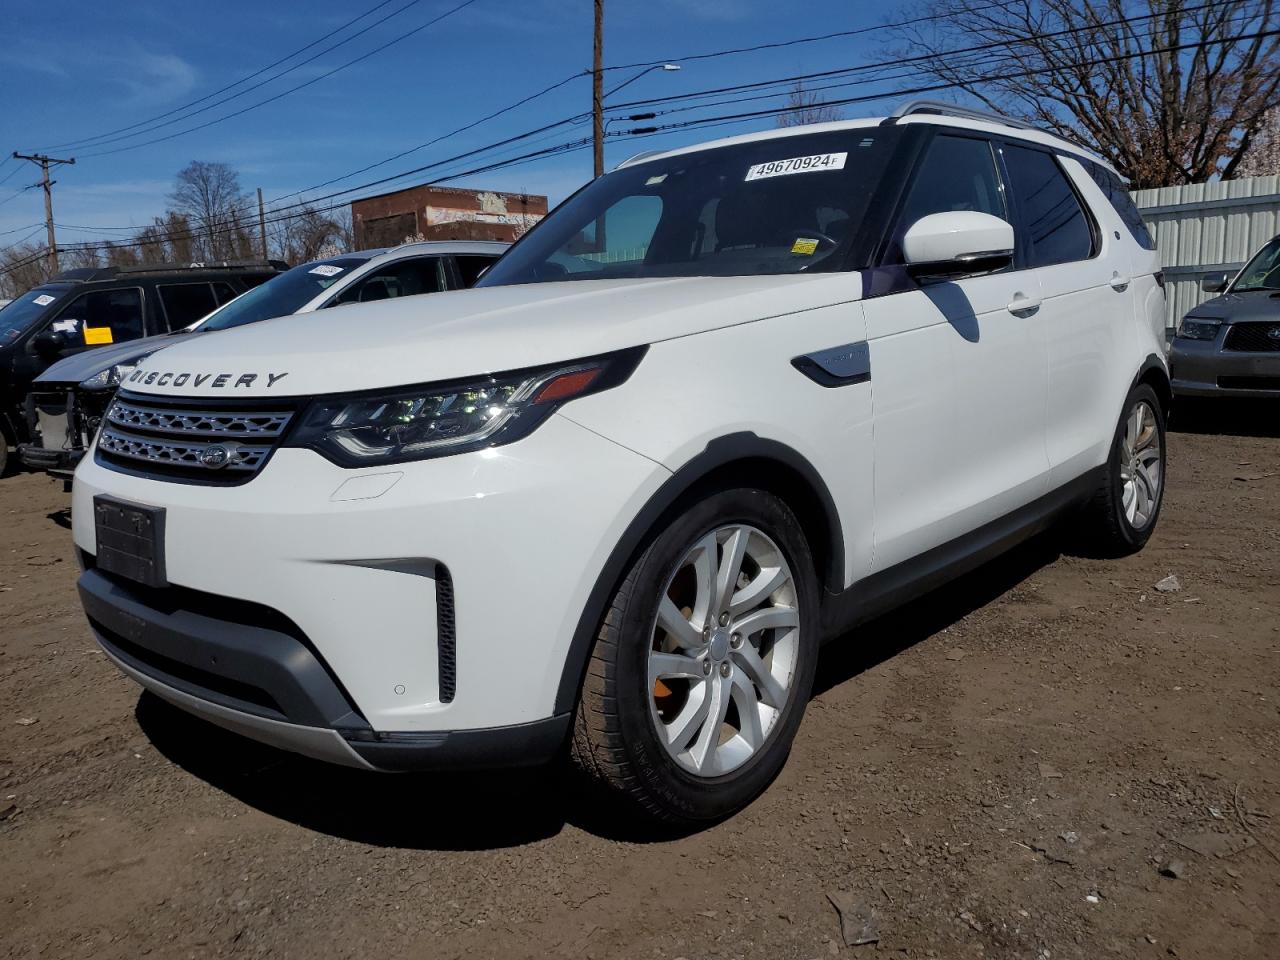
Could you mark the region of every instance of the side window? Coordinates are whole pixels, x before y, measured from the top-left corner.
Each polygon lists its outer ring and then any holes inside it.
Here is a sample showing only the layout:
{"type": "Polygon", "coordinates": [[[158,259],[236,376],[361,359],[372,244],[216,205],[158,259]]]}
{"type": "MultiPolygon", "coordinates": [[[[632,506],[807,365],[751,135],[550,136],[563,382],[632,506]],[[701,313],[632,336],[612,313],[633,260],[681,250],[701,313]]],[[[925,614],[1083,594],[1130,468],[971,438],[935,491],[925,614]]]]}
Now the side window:
{"type": "MultiPolygon", "coordinates": [[[[224,281],[218,281],[213,283],[215,296],[219,305],[223,305],[238,296],[238,292],[228,283],[224,281]]],[[[246,289],[258,285],[247,277],[246,289]]]]}
{"type": "Polygon", "coordinates": [[[72,334],[76,341],[91,346],[137,339],[144,335],[141,291],[138,287],[85,292],[67,304],[53,320],[50,329],[72,334]]]}
{"type": "Polygon", "coordinates": [[[162,284],[157,287],[170,331],[177,331],[202,318],[217,307],[210,283],[191,283],[189,284],[162,284]]]}
{"type": "Polygon", "coordinates": [[[986,140],[939,134],[933,139],[909,189],[900,223],[900,235],[922,217],[936,213],[958,211],[977,211],[1009,220],[1004,195],[990,143],[986,140]]]}
{"type": "Polygon", "coordinates": [[[402,297],[439,292],[446,288],[442,259],[436,257],[423,257],[403,260],[388,264],[356,282],[353,286],[339,294],[329,305],[371,302],[402,297]]]}
{"type": "Polygon", "coordinates": [[[468,288],[474,285],[483,271],[496,260],[496,257],[479,255],[457,255],[455,261],[463,286],[468,288]]]}
{"type": "Polygon", "coordinates": [[[1028,265],[1036,267],[1089,259],[1095,251],[1093,230],[1076,194],[1056,160],[1050,154],[1033,149],[1009,145],[1003,151],[1012,189],[1017,201],[1029,244],[1028,265]]]}
{"type": "Polygon", "coordinates": [[[1146,250],[1156,250],[1156,245],[1137,207],[1123,182],[1115,173],[1095,163],[1088,162],[1084,164],[1092,177],[1123,221],[1136,242],[1146,250]]]}

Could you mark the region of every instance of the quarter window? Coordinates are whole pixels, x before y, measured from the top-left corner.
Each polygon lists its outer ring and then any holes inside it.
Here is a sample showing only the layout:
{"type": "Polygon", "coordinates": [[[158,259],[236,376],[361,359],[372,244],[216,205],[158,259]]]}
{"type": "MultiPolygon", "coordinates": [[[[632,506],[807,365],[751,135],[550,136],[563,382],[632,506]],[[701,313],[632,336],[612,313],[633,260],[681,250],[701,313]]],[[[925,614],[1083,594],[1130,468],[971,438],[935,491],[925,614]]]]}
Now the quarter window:
{"type": "Polygon", "coordinates": [[[1026,265],[1036,267],[1089,259],[1094,253],[1094,235],[1089,221],[1074,190],[1056,160],[1049,153],[1008,144],[1003,150],[1013,192],[1018,204],[1029,248],[1026,265]]]}
{"type": "Polygon", "coordinates": [[[1115,173],[1095,163],[1090,162],[1085,165],[1092,177],[1123,221],[1136,242],[1146,250],[1156,250],[1156,245],[1137,207],[1123,182],[1115,173]]]}

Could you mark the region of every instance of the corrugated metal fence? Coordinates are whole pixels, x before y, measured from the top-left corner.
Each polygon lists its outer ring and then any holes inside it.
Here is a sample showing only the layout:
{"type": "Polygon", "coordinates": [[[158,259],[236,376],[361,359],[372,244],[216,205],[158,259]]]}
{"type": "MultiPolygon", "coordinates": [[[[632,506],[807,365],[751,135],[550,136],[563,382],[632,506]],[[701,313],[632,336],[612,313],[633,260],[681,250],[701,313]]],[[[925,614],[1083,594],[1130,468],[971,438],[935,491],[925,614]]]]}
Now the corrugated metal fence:
{"type": "Polygon", "coordinates": [[[1171,327],[1194,306],[1213,295],[1201,293],[1200,282],[1205,275],[1216,272],[1235,273],[1264,242],[1280,233],[1280,176],[1270,176],[1133,191],[1133,197],[1154,237],[1164,265],[1169,310],[1166,322],[1171,327]]]}

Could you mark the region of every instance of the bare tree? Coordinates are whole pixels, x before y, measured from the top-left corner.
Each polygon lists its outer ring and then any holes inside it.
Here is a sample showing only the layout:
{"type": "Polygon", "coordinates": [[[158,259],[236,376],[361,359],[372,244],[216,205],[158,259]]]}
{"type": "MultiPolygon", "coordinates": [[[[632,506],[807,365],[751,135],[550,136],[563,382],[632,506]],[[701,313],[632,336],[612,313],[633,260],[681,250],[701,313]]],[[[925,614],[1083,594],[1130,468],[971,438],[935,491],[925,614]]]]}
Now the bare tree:
{"type": "Polygon", "coordinates": [[[1100,150],[1137,188],[1233,177],[1261,129],[1266,111],[1280,103],[1280,36],[1256,36],[1275,26],[1276,0],[1235,0],[1190,6],[1178,0],[1012,0],[997,5],[980,0],[926,0],[925,9],[938,17],[928,28],[906,27],[896,29],[902,59],[927,55],[915,63],[926,76],[970,94],[992,108],[1019,115],[1100,150]]]}
{"type": "Polygon", "coordinates": [[[1280,108],[1273,108],[1266,116],[1260,132],[1254,139],[1249,151],[1237,168],[1237,177],[1280,176],[1280,108]]]}
{"type": "Polygon", "coordinates": [[[290,263],[296,264],[344,252],[348,248],[349,223],[345,226],[338,219],[312,207],[306,207],[273,225],[272,245],[277,256],[290,263]]]}
{"type": "Polygon", "coordinates": [[[101,253],[96,244],[88,243],[88,244],[59,249],[61,270],[71,269],[97,268],[102,265],[101,253]]]}
{"type": "Polygon", "coordinates": [[[204,259],[218,260],[242,256],[252,249],[253,239],[249,232],[249,198],[240,185],[238,174],[228,164],[194,161],[177,174],[174,191],[169,198],[173,211],[187,219],[198,235],[193,241],[193,253],[204,259]]]}
{"type": "Polygon", "coordinates": [[[789,127],[836,121],[843,118],[843,114],[837,107],[827,104],[824,98],[819,94],[806,90],[802,83],[797,83],[790,92],[786,107],[776,117],[777,127],[789,127]]]}
{"type": "Polygon", "coordinates": [[[0,295],[6,298],[14,298],[49,279],[50,275],[45,246],[25,243],[8,247],[0,252],[0,295]]]}

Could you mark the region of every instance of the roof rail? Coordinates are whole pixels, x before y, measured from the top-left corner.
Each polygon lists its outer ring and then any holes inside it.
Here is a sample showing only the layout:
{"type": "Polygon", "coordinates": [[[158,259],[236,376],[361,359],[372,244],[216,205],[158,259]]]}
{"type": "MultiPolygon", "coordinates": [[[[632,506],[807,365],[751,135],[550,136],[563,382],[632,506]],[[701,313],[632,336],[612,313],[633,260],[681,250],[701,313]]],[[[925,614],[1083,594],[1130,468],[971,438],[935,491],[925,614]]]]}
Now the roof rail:
{"type": "Polygon", "coordinates": [[[899,105],[889,116],[885,122],[890,125],[907,116],[921,114],[951,116],[990,122],[1020,129],[1039,129],[1033,124],[1012,118],[999,113],[961,106],[938,100],[924,99],[914,99],[899,105]]]}
{"type": "Polygon", "coordinates": [[[189,262],[185,263],[153,263],[104,268],[102,276],[111,276],[105,270],[114,270],[115,274],[130,274],[168,272],[177,272],[194,270],[262,269],[285,270],[289,267],[283,260],[233,259],[189,262]]]}
{"type": "Polygon", "coordinates": [[[614,169],[619,170],[649,158],[654,157],[666,152],[666,150],[658,150],[657,149],[643,151],[628,158],[616,166],[614,169]]]}

